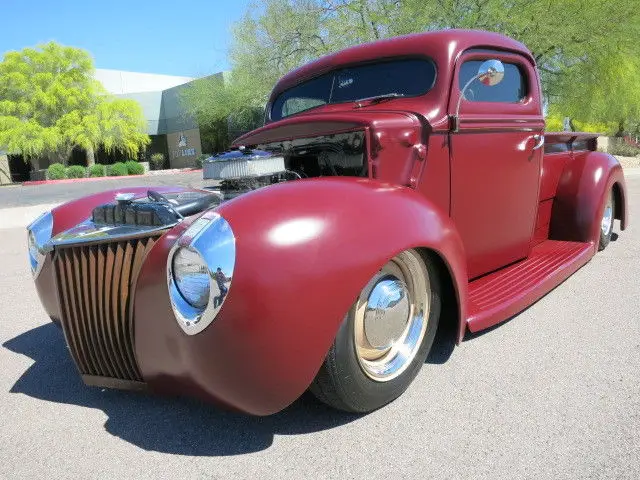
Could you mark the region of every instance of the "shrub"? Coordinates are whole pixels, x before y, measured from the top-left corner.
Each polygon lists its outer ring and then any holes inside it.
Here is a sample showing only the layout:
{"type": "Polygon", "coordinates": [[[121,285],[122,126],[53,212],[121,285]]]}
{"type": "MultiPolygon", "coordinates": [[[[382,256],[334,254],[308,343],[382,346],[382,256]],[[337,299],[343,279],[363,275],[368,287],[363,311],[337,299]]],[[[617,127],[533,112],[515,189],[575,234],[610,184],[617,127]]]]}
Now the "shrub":
{"type": "Polygon", "coordinates": [[[609,138],[609,153],[613,155],[632,157],[638,156],[640,154],[640,150],[637,146],[631,145],[623,140],[622,138],[609,138]]]}
{"type": "Polygon", "coordinates": [[[165,158],[164,154],[160,153],[155,153],[150,156],[150,161],[152,166],[154,170],[158,170],[164,168],[165,158]]]}
{"type": "Polygon", "coordinates": [[[127,170],[128,175],[140,175],[144,173],[144,166],[134,160],[130,160],[126,162],[125,163],[127,170]]]}
{"type": "Polygon", "coordinates": [[[78,165],[72,165],[74,166],[69,166],[66,170],[66,174],[67,178],[84,178],[86,175],[86,168],[82,166],[78,165]]]}
{"type": "Polygon", "coordinates": [[[203,153],[198,156],[195,161],[195,167],[200,169],[203,168],[203,162],[211,155],[205,154],[203,153]]]}
{"type": "Polygon", "coordinates": [[[128,174],[126,163],[118,162],[111,165],[109,166],[108,171],[108,176],[127,176],[128,174]]]}
{"type": "Polygon", "coordinates": [[[88,168],[89,176],[94,177],[101,177],[106,176],[105,166],[100,164],[95,164],[88,168]]]}
{"type": "Polygon", "coordinates": [[[65,166],[59,163],[55,163],[48,166],[46,177],[51,180],[63,179],[66,178],[66,171],[65,166]]]}
{"type": "Polygon", "coordinates": [[[632,157],[638,156],[640,153],[640,149],[634,146],[622,143],[618,144],[615,144],[609,147],[609,153],[613,155],[617,155],[621,156],[632,157]]]}

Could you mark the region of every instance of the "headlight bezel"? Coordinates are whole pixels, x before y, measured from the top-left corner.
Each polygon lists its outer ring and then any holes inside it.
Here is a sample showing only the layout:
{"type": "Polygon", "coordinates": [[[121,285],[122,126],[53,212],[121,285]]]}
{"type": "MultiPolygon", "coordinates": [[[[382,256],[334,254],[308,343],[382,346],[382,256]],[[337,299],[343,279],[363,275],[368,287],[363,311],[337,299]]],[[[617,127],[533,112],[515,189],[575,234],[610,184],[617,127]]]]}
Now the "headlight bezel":
{"type": "Polygon", "coordinates": [[[47,246],[52,237],[53,225],[53,216],[50,210],[39,215],[27,228],[27,242],[29,263],[33,277],[37,278],[44,264],[48,251],[47,246]]]}
{"type": "Polygon", "coordinates": [[[167,259],[167,282],[171,306],[178,324],[187,335],[194,335],[201,332],[211,324],[221,309],[231,289],[231,281],[235,264],[235,237],[228,222],[216,212],[207,212],[192,223],[178,239],[169,252],[167,259]],[[207,304],[202,307],[195,306],[183,295],[178,286],[174,272],[174,258],[182,247],[197,252],[203,260],[209,276],[209,298],[207,304]],[[227,291],[223,292],[218,286],[218,277],[227,291]],[[227,282],[216,272],[219,266],[227,282]]]}

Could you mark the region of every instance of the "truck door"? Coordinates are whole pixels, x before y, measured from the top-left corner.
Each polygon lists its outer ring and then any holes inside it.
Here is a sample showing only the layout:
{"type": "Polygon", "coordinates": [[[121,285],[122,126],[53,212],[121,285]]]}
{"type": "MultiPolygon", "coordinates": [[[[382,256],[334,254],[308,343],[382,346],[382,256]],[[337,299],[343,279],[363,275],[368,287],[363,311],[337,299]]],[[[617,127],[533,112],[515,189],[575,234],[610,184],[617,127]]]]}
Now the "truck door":
{"type": "Polygon", "coordinates": [[[544,125],[540,99],[540,87],[535,69],[527,59],[519,55],[482,50],[468,52],[457,61],[448,111],[453,116],[462,89],[467,82],[477,74],[480,65],[487,59],[498,59],[504,64],[504,77],[498,85],[488,86],[477,80],[473,81],[465,93],[459,112],[459,130],[450,132],[451,178],[451,214],[466,247],[469,277],[473,278],[524,258],[528,256],[537,213],[539,182],[543,151],[542,145],[544,125]]]}

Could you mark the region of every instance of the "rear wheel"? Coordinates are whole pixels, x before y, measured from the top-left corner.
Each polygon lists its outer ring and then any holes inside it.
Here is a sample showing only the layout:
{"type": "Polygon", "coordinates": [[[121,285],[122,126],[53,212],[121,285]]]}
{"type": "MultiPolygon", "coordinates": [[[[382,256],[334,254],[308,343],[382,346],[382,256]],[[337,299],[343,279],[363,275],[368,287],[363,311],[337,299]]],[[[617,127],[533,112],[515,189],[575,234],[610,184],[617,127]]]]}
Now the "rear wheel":
{"type": "Polygon", "coordinates": [[[613,190],[610,190],[606,196],[602,219],[601,220],[601,224],[599,246],[599,251],[604,250],[610,242],[613,230],[615,207],[615,200],[613,190]]]}
{"type": "Polygon", "coordinates": [[[310,389],[320,400],[338,409],[354,412],[366,412],[374,410],[390,402],[403,393],[418,373],[430,350],[436,333],[441,308],[440,299],[440,282],[436,265],[428,257],[424,258],[418,251],[410,250],[401,253],[388,262],[365,286],[342,323],[331,348],[310,389]]]}

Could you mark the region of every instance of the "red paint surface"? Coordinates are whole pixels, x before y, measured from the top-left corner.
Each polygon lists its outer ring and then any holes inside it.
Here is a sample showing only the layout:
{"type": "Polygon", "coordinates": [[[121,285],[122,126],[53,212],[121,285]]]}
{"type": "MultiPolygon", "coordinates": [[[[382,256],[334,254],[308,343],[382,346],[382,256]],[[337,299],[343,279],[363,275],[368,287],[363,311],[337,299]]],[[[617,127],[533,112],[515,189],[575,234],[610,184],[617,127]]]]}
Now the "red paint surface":
{"type": "Polygon", "coordinates": [[[175,321],[168,301],[166,277],[166,252],[184,226],[177,227],[154,247],[141,273],[136,294],[136,353],[144,378],[152,388],[162,391],[187,393],[211,400],[216,400],[254,414],[268,414],[283,408],[297,398],[309,385],[321,363],[345,314],[371,276],[394,255],[409,248],[426,247],[438,253],[447,262],[464,309],[467,287],[464,255],[459,237],[447,215],[414,190],[367,180],[333,178],[305,180],[281,184],[240,197],[222,205],[218,210],[229,222],[236,236],[237,260],[229,295],[217,319],[203,332],[194,336],[184,334],[175,321]],[[278,240],[278,229],[297,222],[303,235],[305,225],[317,227],[316,233],[296,244],[292,235],[278,240]]]}
{"type": "Polygon", "coordinates": [[[620,210],[615,217],[621,220],[621,230],[625,229],[628,222],[628,215],[626,205],[626,186],[622,169],[618,161],[613,157],[607,154],[598,152],[576,152],[565,166],[559,180],[552,211],[550,226],[550,238],[566,240],[597,243],[599,238],[600,220],[603,214],[605,200],[605,196],[615,185],[621,195],[621,201],[620,210]]]}
{"type": "Polygon", "coordinates": [[[527,260],[503,269],[470,283],[469,288],[469,309],[468,326],[471,333],[483,330],[509,318],[524,309],[567,278],[592,258],[594,247],[592,243],[564,242],[548,240],[534,247],[527,260]]]}
{"type": "Polygon", "coordinates": [[[538,207],[538,211],[533,240],[532,241],[532,247],[548,239],[549,237],[549,229],[551,214],[553,203],[553,199],[551,199],[541,201],[538,207]]]}

